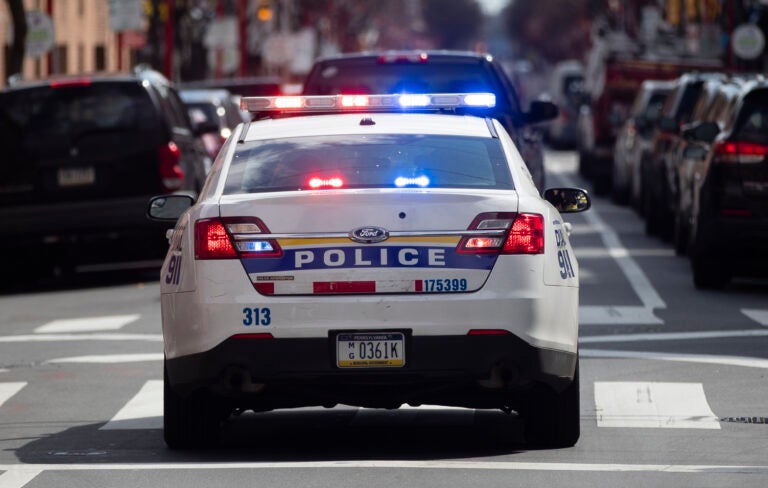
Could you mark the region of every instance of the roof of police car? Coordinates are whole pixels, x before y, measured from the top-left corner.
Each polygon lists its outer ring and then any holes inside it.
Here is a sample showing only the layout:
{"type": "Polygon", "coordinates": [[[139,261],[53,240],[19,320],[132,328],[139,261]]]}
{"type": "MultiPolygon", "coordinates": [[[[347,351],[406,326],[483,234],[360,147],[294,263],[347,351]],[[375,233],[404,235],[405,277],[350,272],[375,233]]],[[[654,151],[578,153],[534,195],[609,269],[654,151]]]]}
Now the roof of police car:
{"type": "Polygon", "coordinates": [[[419,135],[423,134],[476,137],[494,137],[485,118],[473,116],[437,114],[393,113],[360,113],[294,116],[283,118],[257,120],[248,125],[245,141],[308,136],[344,135],[397,134],[419,135]]]}

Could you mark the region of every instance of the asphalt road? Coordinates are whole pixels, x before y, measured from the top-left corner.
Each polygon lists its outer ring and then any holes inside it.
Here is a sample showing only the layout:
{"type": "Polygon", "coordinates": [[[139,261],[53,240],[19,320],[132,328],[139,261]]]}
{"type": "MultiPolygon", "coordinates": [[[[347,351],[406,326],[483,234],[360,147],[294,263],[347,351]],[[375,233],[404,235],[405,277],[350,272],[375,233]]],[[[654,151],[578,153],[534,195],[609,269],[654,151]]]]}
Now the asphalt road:
{"type": "MultiPolygon", "coordinates": [[[[0,294],[0,488],[217,486],[302,487],[528,487],[537,486],[580,487],[611,486],[634,487],[766,487],[768,479],[768,280],[739,280],[721,292],[705,292],[694,289],[687,259],[675,256],[669,245],[644,235],[642,222],[631,210],[595,196],[593,211],[567,218],[573,225],[572,240],[581,269],[581,439],[573,449],[528,450],[523,442],[521,422],[500,412],[424,407],[393,411],[350,408],[304,409],[244,415],[229,422],[216,449],[180,453],[166,450],[162,440],[162,350],[158,283],[151,273],[80,279],[76,282],[48,284],[0,294]]],[[[573,152],[548,153],[549,186],[590,186],[576,176],[573,152]]]]}

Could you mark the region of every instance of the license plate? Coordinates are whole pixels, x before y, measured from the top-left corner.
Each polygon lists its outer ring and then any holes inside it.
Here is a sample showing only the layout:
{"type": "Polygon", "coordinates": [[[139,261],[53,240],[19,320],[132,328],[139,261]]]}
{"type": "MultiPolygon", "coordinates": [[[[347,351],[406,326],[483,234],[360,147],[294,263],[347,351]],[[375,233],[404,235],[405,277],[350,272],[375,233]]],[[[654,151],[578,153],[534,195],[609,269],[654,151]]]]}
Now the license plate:
{"type": "Polygon", "coordinates": [[[82,167],[78,168],[63,168],[58,170],[57,178],[59,186],[64,187],[90,185],[95,182],[95,172],[93,167],[82,167]]]}
{"type": "Polygon", "coordinates": [[[372,332],[368,333],[345,333],[336,335],[337,366],[341,368],[367,368],[390,367],[401,367],[405,365],[405,343],[404,334],[399,332],[372,332]]]}

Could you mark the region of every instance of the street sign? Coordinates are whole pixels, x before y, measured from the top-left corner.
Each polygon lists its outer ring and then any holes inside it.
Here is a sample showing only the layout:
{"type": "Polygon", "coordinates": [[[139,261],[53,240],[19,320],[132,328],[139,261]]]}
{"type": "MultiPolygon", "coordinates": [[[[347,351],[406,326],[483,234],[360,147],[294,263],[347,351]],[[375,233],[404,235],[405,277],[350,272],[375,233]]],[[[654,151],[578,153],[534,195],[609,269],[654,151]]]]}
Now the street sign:
{"type": "Polygon", "coordinates": [[[109,0],[110,27],[114,32],[133,31],[137,31],[142,30],[143,14],[143,5],[142,0],[109,0]]]}
{"type": "MultiPolygon", "coordinates": [[[[51,17],[40,11],[32,10],[26,12],[27,34],[25,41],[25,55],[32,58],[37,58],[50,52],[54,45],[55,41],[55,36],[53,23],[51,17]]],[[[10,23],[8,31],[8,44],[13,43],[13,27],[10,23]]]]}
{"type": "Polygon", "coordinates": [[[753,24],[741,24],[734,29],[732,36],[732,48],[735,55],[745,60],[753,60],[760,56],[763,52],[765,45],[765,37],[761,29],[757,26],[753,24]]]}

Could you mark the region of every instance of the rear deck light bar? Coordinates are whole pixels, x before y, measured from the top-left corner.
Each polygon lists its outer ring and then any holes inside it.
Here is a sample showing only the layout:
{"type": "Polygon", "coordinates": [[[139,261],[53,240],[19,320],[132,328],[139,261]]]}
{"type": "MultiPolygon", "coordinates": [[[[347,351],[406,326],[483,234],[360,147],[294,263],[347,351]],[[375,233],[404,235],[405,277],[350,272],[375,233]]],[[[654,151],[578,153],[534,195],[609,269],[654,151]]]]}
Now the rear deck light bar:
{"type": "Polygon", "coordinates": [[[378,64],[408,63],[425,63],[428,61],[429,57],[427,53],[421,52],[423,53],[390,53],[379,56],[377,60],[378,64]]]}
{"type": "Polygon", "coordinates": [[[768,145],[747,142],[733,141],[722,141],[715,144],[715,151],[719,161],[727,163],[759,163],[763,161],[768,154],[768,145]]]}
{"type": "Polygon", "coordinates": [[[462,108],[492,108],[496,106],[496,96],[491,93],[441,93],[439,94],[396,94],[374,95],[326,95],[285,96],[243,97],[241,101],[241,108],[253,113],[264,112],[299,113],[326,112],[353,112],[357,111],[398,112],[409,109],[430,110],[435,111],[462,108]]]}

